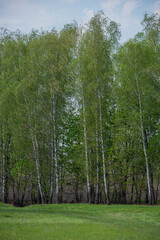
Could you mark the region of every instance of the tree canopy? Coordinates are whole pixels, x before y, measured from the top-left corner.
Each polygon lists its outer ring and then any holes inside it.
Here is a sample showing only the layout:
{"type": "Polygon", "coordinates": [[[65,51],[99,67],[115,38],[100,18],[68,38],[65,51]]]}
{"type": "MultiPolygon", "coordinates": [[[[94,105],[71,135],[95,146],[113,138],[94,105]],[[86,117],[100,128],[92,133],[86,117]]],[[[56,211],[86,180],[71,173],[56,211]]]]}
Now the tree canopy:
{"type": "Polygon", "coordinates": [[[0,199],[4,202],[12,202],[21,206],[31,203],[74,202],[103,203],[146,203],[153,204],[159,201],[160,165],[160,113],[159,109],[160,97],[160,17],[154,14],[150,16],[146,13],[142,22],[143,32],[139,33],[132,39],[123,44],[119,43],[120,35],[119,25],[105,16],[103,12],[99,12],[84,26],[79,26],[76,22],[66,25],[59,31],[33,31],[29,34],[23,34],[19,31],[11,32],[5,28],[1,28],[0,37],[0,169],[0,186],[1,190],[0,199]]]}

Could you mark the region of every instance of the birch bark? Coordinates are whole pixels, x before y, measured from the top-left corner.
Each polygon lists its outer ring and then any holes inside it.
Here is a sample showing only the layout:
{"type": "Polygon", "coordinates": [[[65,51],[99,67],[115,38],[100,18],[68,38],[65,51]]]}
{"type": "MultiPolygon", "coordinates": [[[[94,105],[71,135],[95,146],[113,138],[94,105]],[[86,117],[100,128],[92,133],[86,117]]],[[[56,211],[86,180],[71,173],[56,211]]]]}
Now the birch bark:
{"type": "Polygon", "coordinates": [[[41,198],[42,203],[43,205],[45,201],[44,200],[44,196],[42,190],[41,181],[40,172],[40,168],[39,153],[39,147],[37,139],[37,136],[36,131],[34,135],[33,134],[33,130],[30,131],[32,131],[31,135],[32,133],[32,142],[35,156],[36,164],[37,175],[38,181],[38,185],[41,198]]]}
{"type": "Polygon", "coordinates": [[[39,152],[39,147],[37,137],[37,128],[35,123],[35,128],[33,131],[32,120],[31,122],[31,117],[28,104],[25,94],[23,92],[23,94],[27,108],[28,112],[29,126],[30,126],[31,138],[33,147],[34,155],[36,163],[37,178],[38,182],[38,187],[41,198],[42,204],[45,202],[44,199],[44,197],[41,184],[40,169],[39,152]]]}
{"type": "Polygon", "coordinates": [[[138,95],[139,106],[140,116],[141,132],[142,136],[143,148],[146,164],[147,178],[148,194],[148,200],[150,205],[152,202],[151,190],[150,177],[149,169],[148,158],[146,148],[145,138],[144,131],[144,127],[143,118],[142,107],[141,96],[139,87],[139,83],[136,75],[136,80],[138,95]]]}
{"type": "Polygon", "coordinates": [[[86,167],[87,183],[87,202],[91,203],[89,202],[91,202],[90,191],[90,187],[89,174],[89,170],[88,155],[87,140],[86,126],[86,122],[85,109],[85,104],[84,95],[83,98],[83,115],[84,131],[84,135],[85,151],[85,157],[86,167]]]}
{"type": "MultiPolygon", "coordinates": [[[[54,167],[55,169],[55,173],[56,191],[56,203],[59,203],[60,196],[59,195],[59,170],[58,165],[57,148],[57,135],[56,118],[56,109],[55,90],[53,87],[52,92],[53,90],[51,97],[51,126],[52,124],[51,131],[51,167],[50,172],[51,176],[50,183],[50,192],[49,203],[52,203],[53,193],[54,173],[54,167]]],[[[57,51],[56,53],[56,60],[57,58],[57,51]]]]}
{"type": "Polygon", "coordinates": [[[100,126],[100,130],[101,142],[102,152],[103,168],[103,175],[104,181],[105,197],[106,203],[109,204],[109,200],[108,189],[107,185],[106,172],[105,159],[104,144],[103,136],[102,123],[102,115],[101,102],[101,98],[100,93],[98,93],[99,101],[99,110],[100,126]]]}
{"type": "Polygon", "coordinates": [[[52,97],[52,113],[53,129],[53,133],[54,131],[53,136],[54,152],[55,169],[56,173],[56,203],[59,203],[59,174],[58,163],[57,148],[57,136],[56,121],[56,107],[55,98],[55,94],[53,94],[52,97]]]}
{"type": "Polygon", "coordinates": [[[52,203],[53,191],[53,175],[54,161],[54,143],[53,136],[52,134],[51,147],[51,168],[50,172],[51,176],[50,185],[50,194],[49,203],[52,203]]]}
{"type": "Polygon", "coordinates": [[[96,156],[97,170],[96,168],[97,172],[97,176],[96,191],[96,202],[98,205],[99,201],[99,159],[98,144],[98,123],[97,112],[96,114],[96,156]]]}

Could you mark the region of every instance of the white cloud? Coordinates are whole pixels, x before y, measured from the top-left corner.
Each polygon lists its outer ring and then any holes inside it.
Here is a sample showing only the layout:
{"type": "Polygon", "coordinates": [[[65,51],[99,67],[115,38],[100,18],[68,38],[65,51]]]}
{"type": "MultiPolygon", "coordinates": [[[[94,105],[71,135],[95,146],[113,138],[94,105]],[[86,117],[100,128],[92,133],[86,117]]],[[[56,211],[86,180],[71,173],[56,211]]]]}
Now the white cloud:
{"type": "Polygon", "coordinates": [[[69,3],[73,3],[77,1],[75,0],[63,0],[63,2],[69,3]]]}
{"type": "Polygon", "coordinates": [[[102,2],[101,6],[103,11],[105,12],[106,16],[115,21],[121,25],[121,30],[123,38],[122,41],[123,41],[127,40],[128,36],[132,37],[136,33],[141,30],[141,26],[140,22],[141,20],[135,15],[133,11],[139,6],[138,4],[138,0],[108,0],[104,2],[102,2]]]}
{"type": "Polygon", "coordinates": [[[107,0],[106,2],[102,2],[101,6],[104,11],[112,15],[123,16],[132,14],[132,12],[136,9],[138,5],[138,1],[134,0],[129,1],[127,0],[107,0]]]}
{"type": "Polygon", "coordinates": [[[106,2],[102,2],[101,6],[104,11],[110,11],[114,10],[117,6],[121,5],[124,1],[125,0],[107,0],[106,2]]]}
{"type": "Polygon", "coordinates": [[[133,11],[137,8],[138,2],[136,1],[129,1],[125,3],[124,3],[122,11],[122,15],[128,15],[132,14],[133,11]]]}
{"type": "Polygon", "coordinates": [[[29,2],[29,0],[8,0],[6,1],[2,0],[0,1],[4,1],[3,8],[4,6],[2,14],[0,11],[0,20],[1,26],[5,25],[11,29],[12,30],[14,30],[18,28],[23,31],[29,31],[33,28],[40,29],[41,27],[46,29],[49,25],[53,27],[60,17],[55,13],[52,14],[43,7],[43,5],[36,3],[29,2]]]}
{"type": "MultiPolygon", "coordinates": [[[[29,32],[33,28],[40,29],[41,27],[48,30],[55,26],[57,28],[61,28],[65,24],[72,21],[74,19],[83,24],[88,22],[94,15],[94,11],[96,11],[94,4],[88,4],[92,2],[91,0],[86,0],[86,9],[84,6],[84,0],[47,0],[43,1],[33,0],[0,0],[0,5],[2,6],[0,9],[0,25],[2,26],[6,25],[10,30],[14,30],[18,28],[24,32],[29,32]],[[75,3],[78,2],[79,9],[75,8],[77,5],[71,3],[75,3]]],[[[100,7],[110,19],[115,21],[121,24],[122,35],[123,35],[125,39],[129,36],[133,36],[137,32],[141,30],[140,25],[141,18],[140,20],[134,10],[145,0],[96,0],[101,2],[100,7]]],[[[155,4],[152,4],[152,12],[154,7],[155,12],[159,12],[160,6],[160,0],[154,0],[155,4]]]]}
{"type": "Polygon", "coordinates": [[[84,13],[83,22],[86,23],[94,16],[94,11],[91,9],[86,9],[88,8],[84,9],[84,13]]]}
{"type": "Polygon", "coordinates": [[[160,16],[160,1],[159,0],[155,2],[153,6],[154,13],[158,13],[160,16]]]}

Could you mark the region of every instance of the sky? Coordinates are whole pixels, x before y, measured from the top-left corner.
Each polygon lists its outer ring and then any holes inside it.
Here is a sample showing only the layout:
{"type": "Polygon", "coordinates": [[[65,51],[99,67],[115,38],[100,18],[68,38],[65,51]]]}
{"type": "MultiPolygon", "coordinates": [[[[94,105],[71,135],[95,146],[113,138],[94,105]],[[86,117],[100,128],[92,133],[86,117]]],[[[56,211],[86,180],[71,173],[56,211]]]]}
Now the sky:
{"type": "Polygon", "coordinates": [[[160,0],[0,0],[0,27],[6,26],[9,30],[14,31],[17,29],[24,33],[29,33],[33,29],[37,29],[50,30],[54,27],[59,31],[65,24],[72,23],[75,19],[79,24],[83,24],[89,21],[92,16],[99,11],[103,10],[106,16],[120,24],[121,33],[122,33],[121,41],[124,42],[133,37],[138,32],[142,30],[141,22],[143,18],[145,12],[148,12],[149,14],[156,13],[160,14],[160,0]]]}

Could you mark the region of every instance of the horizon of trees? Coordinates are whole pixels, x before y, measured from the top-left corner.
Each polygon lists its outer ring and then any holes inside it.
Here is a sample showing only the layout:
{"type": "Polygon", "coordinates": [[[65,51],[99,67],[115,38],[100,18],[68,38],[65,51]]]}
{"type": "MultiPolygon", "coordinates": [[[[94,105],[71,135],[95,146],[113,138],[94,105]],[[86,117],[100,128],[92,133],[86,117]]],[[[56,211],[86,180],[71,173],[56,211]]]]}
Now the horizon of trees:
{"type": "Polygon", "coordinates": [[[160,45],[160,17],[154,14],[150,16],[146,13],[142,22],[143,31],[122,45],[119,44],[120,35],[119,24],[108,19],[101,10],[84,26],[78,26],[76,22],[66,25],[59,32],[54,28],[50,31],[33,31],[29,34],[23,34],[19,31],[11,32],[5,28],[1,28],[0,37],[0,169],[0,200],[4,202],[12,202],[20,206],[31,203],[60,203],[64,202],[111,203],[142,203],[153,204],[158,203],[159,198],[160,170],[160,45]]]}

